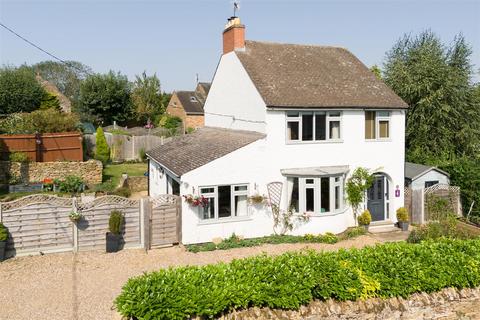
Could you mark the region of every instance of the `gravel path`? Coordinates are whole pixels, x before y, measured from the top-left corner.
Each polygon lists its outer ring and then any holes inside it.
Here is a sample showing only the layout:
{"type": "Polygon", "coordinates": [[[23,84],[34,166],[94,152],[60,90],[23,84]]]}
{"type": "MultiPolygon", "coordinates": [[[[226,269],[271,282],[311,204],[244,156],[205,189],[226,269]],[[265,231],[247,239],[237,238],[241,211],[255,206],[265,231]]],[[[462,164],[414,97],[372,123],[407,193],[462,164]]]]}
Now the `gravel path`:
{"type": "Polygon", "coordinates": [[[77,254],[65,253],[13,258],[0,264],[0,319],[33,319],[31,320],[56,319],[121,319],[113,307],[113,301],[120,292],[122,285],[132,276],[140,275],[144,272],[172,266],[189,265],[201,265],[223,261],[228,262],[235,258],[241,258],[265,253],[274,255],[289,251],[301,250],[307,248],[317,250],[336,250],[340,248],[358,248],[368,245],[373,245],[380,241],[367,235],[331,245],[327,244],[283,244],[196,253],[190,253],[180,246],[152,250],[147,253],[143,250],[124,250],[118,253],[112,254],[97,251],[83,252],[77,254]]]}

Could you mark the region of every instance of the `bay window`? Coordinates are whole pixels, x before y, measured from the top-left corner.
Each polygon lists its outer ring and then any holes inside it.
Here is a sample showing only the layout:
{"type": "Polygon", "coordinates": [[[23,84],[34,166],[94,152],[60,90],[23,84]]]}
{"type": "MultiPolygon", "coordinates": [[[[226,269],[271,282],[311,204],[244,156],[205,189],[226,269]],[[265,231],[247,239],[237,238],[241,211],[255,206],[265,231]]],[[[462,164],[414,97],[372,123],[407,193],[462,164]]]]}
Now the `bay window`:
{"type": "Polygon", "coordinates": [[[299,112],[295,111],[289,111],[286,113],[287,131],[287,141],[291,142],[310,141],[341,140],[341,111],[303,111],[299,112]]]}
{"type": "Polygon", "coordinates": [[[390,111],[365,111],[365,139],[386,139],[390,138],[390,111]]]}
{"type": "Polygon", "coordinates": [[[327,176],[323,177],[287,177],[288,201],[288,205],[298,213],[302,213],[306,212],[318,214],[340,212],[343,208],[343,176],[327,176]]]}
{"type": "Polygon", "coordinates": [[[213,219],[219,219],[246,216],[248,213],[248,185],[244,184],[240,185],[226,185],[203,187],[200,188],[200,195],[208,199],[208,203],[205,207],[200,207],[200,218],[204,220],[213,219]]]}

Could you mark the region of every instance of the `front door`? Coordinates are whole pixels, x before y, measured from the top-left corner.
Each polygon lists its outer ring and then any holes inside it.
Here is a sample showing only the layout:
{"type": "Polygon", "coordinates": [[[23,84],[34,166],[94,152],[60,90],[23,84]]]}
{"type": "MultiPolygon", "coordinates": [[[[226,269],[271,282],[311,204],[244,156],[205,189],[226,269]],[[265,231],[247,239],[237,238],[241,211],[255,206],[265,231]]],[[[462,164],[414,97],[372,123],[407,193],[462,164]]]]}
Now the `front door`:
{"type": "Polygon", "coordinates": [[[385,220],[385,176],[375,176],[374,181],[372,185],[369,189],[367,193],[368,200],[367,203],[367,208],[370,212],[372,217],[372,221],[380,221],[385,220]]]}

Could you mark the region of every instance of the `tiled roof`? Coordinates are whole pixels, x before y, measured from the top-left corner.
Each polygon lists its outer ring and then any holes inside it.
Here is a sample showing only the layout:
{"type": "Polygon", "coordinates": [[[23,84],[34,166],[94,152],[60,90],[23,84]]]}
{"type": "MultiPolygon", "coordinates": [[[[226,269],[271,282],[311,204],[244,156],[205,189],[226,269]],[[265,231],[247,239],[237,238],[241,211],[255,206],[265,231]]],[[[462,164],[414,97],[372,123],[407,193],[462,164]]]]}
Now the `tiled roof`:
{"type": "Polygon", "coordinates": [[[188,172],[226,155],[255,141],[264,137],[266,135],[256,132],[207,127],[203,127],[198,129],[193,133],[175,137],[169,142],[152,150],[147,152],[147,156],[165,167],[179,177],[188,172]]]}
{"type": "Polygon", "coordinates": [[[245,50],[235,52],[264,100],[268,107],[324,108],[335,107],[341,107],[380,108],[384,109],[397,108],[408,108],[407,104],[399,97],[382,81],[378,79],[365,65],[346,49],[337,47],[285,44],[250,41],[246,41],[245,50]]]}
{"type": "Polygon", "coordinates": [[[194,91],[177,91],[176,93],[178,98],[180,101],[184,109],[187,114],[202,114],[204,113],[203,108],[204,100],[203,98],[198,96],[194,91]]]}

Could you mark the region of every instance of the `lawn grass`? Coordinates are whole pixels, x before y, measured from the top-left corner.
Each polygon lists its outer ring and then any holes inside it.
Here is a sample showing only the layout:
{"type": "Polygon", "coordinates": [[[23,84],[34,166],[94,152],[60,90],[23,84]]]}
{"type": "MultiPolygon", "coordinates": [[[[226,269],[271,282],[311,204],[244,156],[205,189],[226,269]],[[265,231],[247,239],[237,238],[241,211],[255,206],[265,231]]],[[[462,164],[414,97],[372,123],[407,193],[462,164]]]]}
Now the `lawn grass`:
{"type": "Polygon", "coordinates": [[[111,180],[114,186],[118,186],[119,182],[120,182],[120,178],[123,173],[127,173],[130,176],[143,176],[148,169],[147,163],[124,163],[120,164],[108,164],[104,167],[103,172],[103,181],[105,182],[111,180]]]}

